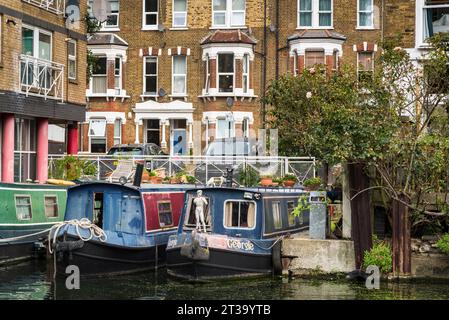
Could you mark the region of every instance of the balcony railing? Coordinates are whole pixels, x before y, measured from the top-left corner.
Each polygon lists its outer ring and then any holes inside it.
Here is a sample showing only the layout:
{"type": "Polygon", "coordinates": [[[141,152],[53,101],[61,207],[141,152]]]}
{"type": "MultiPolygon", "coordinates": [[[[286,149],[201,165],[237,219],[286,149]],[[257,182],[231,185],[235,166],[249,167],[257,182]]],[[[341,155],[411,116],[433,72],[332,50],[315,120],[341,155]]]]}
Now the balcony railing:
{"type": "Polygon", "coordinates": [[[19,75],[20,79],[20,90],[27,95],[33,95],[42,96],[49,99],[55,99],[64,101],[64,65],[21,54],[20,57],[19,75]]]}
{"type": "Polygon", "coordinates": [[[24,2],[31,4],[48,11],[59,15],[64,15],[65,11],[65,6],[66,0],[21,0],[24,2]]]}

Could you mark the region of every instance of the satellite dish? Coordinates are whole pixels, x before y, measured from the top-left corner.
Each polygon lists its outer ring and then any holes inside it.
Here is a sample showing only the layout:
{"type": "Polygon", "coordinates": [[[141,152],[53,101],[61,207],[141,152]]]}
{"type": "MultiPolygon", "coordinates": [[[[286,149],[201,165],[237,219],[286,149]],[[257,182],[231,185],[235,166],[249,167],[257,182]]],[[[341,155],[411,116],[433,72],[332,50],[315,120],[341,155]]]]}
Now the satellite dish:
{"type": "Polygon", "coordinates": [[[234,104],[234,99],[232,97],[228,97],[226,100],[226,104],[230,109],[234,104]]]}
{"type": "Polygon", "coordinates": [[[160,97],[164,97],[166,95],[166,91],[162,88],[160,88],[158,94],[160,97]]]}
{"type": "Polygon", "coordinates": [[[106,0],[93,0],[92,5],[92,12],[95,19],[101,22],[106,21],[111,14],[112,13],[111,2],[110,2],[106,0]]]}
{"type": "Polygon", "coordinates": [[[163,25],[159,24],[158,27],[158,31],[163,32],[165,31],[165,27],[163,25]]]}

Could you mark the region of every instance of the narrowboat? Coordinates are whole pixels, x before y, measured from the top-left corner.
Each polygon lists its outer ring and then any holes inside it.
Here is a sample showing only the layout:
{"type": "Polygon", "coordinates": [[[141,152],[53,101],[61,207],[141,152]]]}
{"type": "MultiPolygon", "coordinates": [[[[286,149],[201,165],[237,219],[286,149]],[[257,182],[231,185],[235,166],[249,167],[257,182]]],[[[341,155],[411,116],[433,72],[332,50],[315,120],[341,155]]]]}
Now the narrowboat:
{"type": "Polygon", "coordinates": [[[186,191],[185,202],[177,234],[170,236],[167,247],[167,272],[171,276],[188,280],[197,281],[224,278],[267,275],[282,272],[281,240],[285,236],[307,230],[309,225],[309,208],[305,204],[300,215],[296,216],[291,213],[298,205],[298,201],[308,202],[308,194],[301,189],[285,188],[251,188],[247,189],[235,188],[212,187],[186,191]]]}
{"type": "Polygon", "coordinates": [[[192,188],[192,185],[167,185],[145,184],[140,187],[102,182],[93,182],[70,188],[68,192],[67,206],[64,225],[58,227],[50,236],[50,251],[54,251],[56,262],[56,274],[65,274],[66,266],[75,265],[79,268],[81,276],[96,276],[131,273],[154,269],[165,266],[166,258],[165,251],[169,236],[176,233],[178,224],[182,210],[185,190],[192,188]]]}
{"type": "Polygon", "coordinates": [[[50,228],[55,224],[63,220],[66,206],[67,191],[68,187],[64,186],[33,184],[12,184],[0,183],[0,265],[9,264],[17,262],[35,257],[40,252],[45,253],[45,247],[43,243],[47,236],[50,228]]]}

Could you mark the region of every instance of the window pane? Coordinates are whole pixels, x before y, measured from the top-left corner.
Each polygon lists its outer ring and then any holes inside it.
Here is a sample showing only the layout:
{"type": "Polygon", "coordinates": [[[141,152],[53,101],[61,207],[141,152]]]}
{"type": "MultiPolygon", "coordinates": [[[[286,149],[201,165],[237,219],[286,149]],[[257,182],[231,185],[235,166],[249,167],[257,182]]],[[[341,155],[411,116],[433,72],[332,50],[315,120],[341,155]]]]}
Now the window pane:
{"type": "Polygon", "coordinates": [[[331,17],[331,13],[320,13],[319,16],[319,26],[331,26],[332,19],[331,17]]]}
{"type": "Polygon", "coordinates": [[[147,75],[152,74],[156,74],[157,72],[157,67],[156,58],[147,58],[146,61],[146,73],[147,75]]]}
{"type": "Polygon", "coordinates": [[[146,17],[146,25],[156,25],[157,23],[157,14],[147,14],[146,17]]]}
{"type": "Polygon", "coordinates": [[[145,90],[147,94],[148,93],[155,94],[157,90],[156,88],[157,84],[157,77],[155,76],[147,76],[146,79],[146,86],[145,90]]]}
{"type": "Polygon", "coordinates": [[[107,26],[117,26],[118,24],[118,15],[110,15],[112,16],[108,16],[106,23],[107,26]]]}
{"type": "Polygon", "coordinates": [[[173,65],[174,63],[173,69],[173,73],[176,74],[186,74],[186,57],[184,56],[174,56],[173,59],[173,65]]]}
{"type": "Polygon", "coordinates": [[[91,119],[90,121],[89,132],[89,136],[98,137],[105,137],[106,129],[106,120],[104,119],[91,119]]]}
{"type": "Polygon", "coordinates": [[[187,0],[174,0],[174,11],[187,11],[187,3],[186,5],[187,0]]]}
{"type": "Polygon", "coordinates": [[[115,61],[115,75],[120,75],[121,65],[121,60],[120,58],[116,58],[115,61]]]}
{"type": "Polygon", "coordinates": [[[248,73],[249,67],[249,58],[248,54],[245,54],[243,58],[243,73],[248,73]]]}
{"type": "Polygon", "coordinates": [[[106,75],[106,71],[107,61],[106,57],[101,57],[96,59],[96,62],[93,69],[94,69],[92,73],[94,75],[106,75]]]}
{"type": "Polygon", "coordinates": [[[33,30],[32,30],[24,28],[22,30],[22,53],[28,55],[33,56],[34,51],[33,42],[34,34],[33,30]]]}
{"type": "Polygon", "coordinates": [[[68,54],[72,56],[75,56],[76,52],[76,43],[72,41],[69,41],[68,44],[68,54]]]}
{"type": "Polygon", "coordinates": [[[219,92],[233,92],[233,76],[229,75],[222,75],[224,76],[219,76],[219,92]]]}
{"type": "Polygon", "coordinates": [[[307,11],[311,11],[312,9],[312,0],[301,0],[300,3],[300,10],[303,11],[303,10],[307,11]]]}
{"type": "Polygon", "coordinates": [[[320,0],[319,3],[319,11],[331,11],[331,0],[320,0]]]}
{"type": "Polygon", "coordinates": [[[72,79],[76,78],[76,62],[73,60],[69,60],[68,65],[68,72],[69,78],[73,78],[72,79]]]}
{"type": "Polygon", "coordinates": [[[214,25],[225,25],[225,21],[227,19],[225,18],[226,14],[224,13],[214,13],[214,25]]]}
{"type": "Polygon", "coordinates": [[[173,25],[176,26],[185,26],[186,24],[186,13],[174,13],[173,21],[173,25]]]}
{"type": "Polygon", "coordinates": [[[359,8],[360,11],[371,11],[372,9],[372,0],[358,0],[360,1],[359,8]]]}
{"type": "Polygon", "coordinates": [[[311,26],[312,24],[312,14],[310,13],[302,13],[301,11],[300,16],[300,26],[311,26]]]}
{"type": "Polygon", "coordinates": [[[360,18],[359,20],[360,26],[371,26],[371,13],[360,13],[360,18]]]}
{"type": "Polygon", "coordinates": [[[104,138],[91,138],[91,152],[94,153],[105,153],[106,151],[106,139],[104,138]]]}
{"type": "Polygon", "coordinates": [[[48,217],[57,217],[58,215],[58,210],[57,201],[55,196],[46,196],[44,201],[45,203],[45,215],[48,217]]]}
{"type": "Polygon", "coordinates": [[[243,0],[233,0],[232,3],[232,10],[245,10],[245,2],[247,1],[243,0]]]}
{"type": "Polygon", "coordinates": [[[173,93],[178,94],[184,93],[186,92],[185,87],[185,76],[174,76],[173,80],[174,82],[173,93]]]}
{"type": "Polygon", "coordinates": [[[280,208],[280,203],[278,202],[273,202],[273,219],[274,227],[275,229],[279,229],[282,228],[282,224],[280,208]]]}
{"type": "Polygon", "coordinates": [[[373,56],[371,52],[367,52],[369,53],[359,53],[359,70],[366,71],[372,71],[373,69],[373,56]]]}
{"type": "Polygon", "coordinates": [[[148,12],[154,12],[158,11],[158,0],[145,0],[145,11],[148,12]]]}
{"type": "Polygon", "coordinates": [[[424,38],[430,37],[437,33],[444,32],[449,32],[449,6],[445,7],[437,8],[428,8],[424,10],[424,16],[423,14],[424,21],[423,26],[424,24],[424,38]]]}
{"type": "Polygon", "coordinates": [[[324,51],[306,51],[305,56],[305,67],[308,68],[313,66],[317,64],[325,64],[325,60],[324,51]]]}
{"type": "Polygon", "coordinates": [[[114,137],[119,137],[121,134],[121,121],[122,120],[119,119],[115,120],[114,125],[114,137]]]}
{"type": "Polygon", "coordinates": [[[110,1],[110,6],[111,12],[115,12],[115,13],[119,11],[119,1],[117,0],[110,0],[109,3],[110,1]]]}
{"type": "Polygon", "coordinates": [[[214,2],[213,9],[216,10],[226,10],[226,0],[214,0],[213,4],[214,2]]]}
{"type": "Polygon", "coordinates": [[[244,12],[233,12],[231,18],[231,24],[235,26],[241,26],[245,25],[245,16],[244,12]]]}
{"type": "Polygon", "coordinates": [[[40,59],[51,60],[51,36],[46,34],[40,33],[39,34],[39,57],[40,59]]]}
{"type": "Polygon", "coordinates": [[[219,54],[218,57],[219,58],[218,65],[218,72],[221,73],[233,73],[234,71],[234,55],[232,54],[219,54]]]}

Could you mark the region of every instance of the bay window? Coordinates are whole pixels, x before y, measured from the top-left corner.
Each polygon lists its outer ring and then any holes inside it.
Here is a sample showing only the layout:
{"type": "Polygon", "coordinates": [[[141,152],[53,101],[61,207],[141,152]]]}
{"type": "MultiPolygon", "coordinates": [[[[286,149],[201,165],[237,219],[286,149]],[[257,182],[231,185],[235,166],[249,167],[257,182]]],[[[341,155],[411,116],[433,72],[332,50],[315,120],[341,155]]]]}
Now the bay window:
{"type": "Polygon", "coordinates": [[[160,0],[144,0],[143,3],[144,6],[143,11],[143,28],[146,29],[156,29],[158,25],[158,1],[160,0]]]}
{"type": "Polygon", "coordinates": [[[157,57],[145,57],[144,64],[144,94],[147,95],[157,95],[157,82],[158,78],[157,69],[158,69],[157,64],[157,57]]]}
{"type": "Polygon", "coordinates": [[[373,28],[374,26],[374,9],[373,0],[358,0],[358,28],[373,28]]]}
{"type": "Polygon", "coordinates": [[[186,27],[187,25],[187,0],[173,0],[173,20],[172,25],[174,28],[179,27],[186,27]]]}
{"type": "Polygon", "coordinates": [[[214,27],[237,27],[245,25],[246,7],[246,0],[213,0],[213,23],[212,23],[214,27]]]}
{"type": "Polygon", "coordinates": [[[298,0],[298,28],[332,28],[333,9],[333,5],[332,0],[298,0]]]}
{"type": "Polygon", "coordinates": [[[94,94],[106,94],[107,92],[107,58],[105,57],[97,57],[97,58],[96,62],[92,71],[91,84],[91,92],[94,94]]]}
{"type": "Polygon", "coordinates": [[[325,64],[325,55],[324,50],[306,50],[305,53],[305,68],[310,68],[316,65],[321,64],[325,64]]]}
{"type": "Polygon", "coordinates": [[[429,0],[425,1],[423,16],[424,37],[423,41],[430,37],[437,33],[449,31],[449,0],[429,0]]]}
{"type": "Polygon", "coordinates": [[[218,54],[218,84],[219,92],[233,92],[234,84],[234,54],[226,53],[218,54]]]}
{"type": "Polygon", "coordinates": [[[186,87],[187,69],[187,65],[186,56],[177,55],[179,56],[173,56],[173,60],[172,81],[172,95],[186,95],[186,87]]]}

